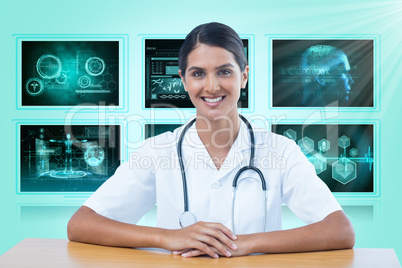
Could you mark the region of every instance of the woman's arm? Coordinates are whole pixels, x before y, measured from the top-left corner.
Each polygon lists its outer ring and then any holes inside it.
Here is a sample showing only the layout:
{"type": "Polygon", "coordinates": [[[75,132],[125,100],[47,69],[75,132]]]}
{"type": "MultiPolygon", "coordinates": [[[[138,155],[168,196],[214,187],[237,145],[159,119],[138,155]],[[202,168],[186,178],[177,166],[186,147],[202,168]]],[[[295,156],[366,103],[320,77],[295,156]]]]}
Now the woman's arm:
{"type": "Polygon", "coordinates": [[[73,241],[112,246],[131,247],[155,247],[162,248],[173,251],[189,249],[197,249],[217,259],[217,254],[230,257],[231,253],[227,249],[234,250],[238,247],[232,242],[237,238],[231,231],[221,224],[199,222],[186,228],[174,230],[150,227],[140,226],[124,223],[107,218],[98,214],[94,211],[86,206],[82,206],[76,212],[69,221],[67,228],[68,238],[73,241]]]}
{"type": "Polygon", "coordinates": [[[245,239],[248,242],[245,248],[252,253],[256,252],[273,253],[296,252],[316,251],[323,250],[344,249],[353,248],[355,241],[355,237],[354,228],[346,216],[343,211],[335,211],[319,222],[302,227],[293,229],[266,233],[252,234],[245,239]]]}
{"type": "MultiPolygon", "coordinates": [[[[274,253],[297,252],[301,252],[353,248],[355,241],[355,237],[354,228],[346,216],[343,211],[335,211],[319,222],[302,227],[288,230],[260,233],[245,235],[238,235],[238,239],[236,243],[239,249],[235,251],[231,251],[233,256],[238,256],[247,255],[253,253],[274,253]]],[[[187,252],[181,251],[177,253],[185,253],[184,257],[191,257],[206,254],[199,250],[193,250],[187,252]]]]}

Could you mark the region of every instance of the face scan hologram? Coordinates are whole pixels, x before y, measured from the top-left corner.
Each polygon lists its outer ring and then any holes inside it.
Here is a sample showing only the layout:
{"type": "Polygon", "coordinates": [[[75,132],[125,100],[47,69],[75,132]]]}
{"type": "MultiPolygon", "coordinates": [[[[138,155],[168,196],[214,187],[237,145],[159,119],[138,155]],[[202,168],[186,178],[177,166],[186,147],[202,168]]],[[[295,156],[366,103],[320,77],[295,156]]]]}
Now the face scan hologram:
{"type": "Polygon", "coordinates": [[[21,90],[22,98],[22,106],[52,106],[75,105],[85,104],[86,105],[119,105],[119,41],[22,41],[22,60],[21,64],[22,76],[21,90]]]}
{"type": "Polygon", "coordinates": [[[367,124],[313,124],[309,125],[297,124],[272,124],[272,131],[294,140],[299,146],[308,159],[313,165],[318,176],[325,182],[332,192],[360,192],[369,193],[374,191],[374,169],[373,146],[373,125],[367,124]]]}
{"type": "Polygon", "coordinates": [[[95,125],[86,126],[38,125],[20,125],[20,132],[21,141],[20,150],[20,192],[56,192],[65,191],[70,192],[81,191],[94,191],[113,174],[116,169],[120,164],[120,126],[116,125],[101,126],[95,125]]]}
{"type": "Polygon", "coordinates": [[[352,84],[355,83],[349,73],[350,69],[350,65],[346,54],[342,51],[332,46],[324,45],[316,45],[308,48],[302,55],[300,65],[303,88],[301,106],[324,106],[329,105],[334,102],[347,103],[349,100],[349,96],[352,84]]]}
{"type": "Polygon", "coordinates": [[[373,40],[350,40],[335,39],[331,40],[273,40],[272,85],[272,107],[373,107],[374,88],[373,83],[373,40]]]}

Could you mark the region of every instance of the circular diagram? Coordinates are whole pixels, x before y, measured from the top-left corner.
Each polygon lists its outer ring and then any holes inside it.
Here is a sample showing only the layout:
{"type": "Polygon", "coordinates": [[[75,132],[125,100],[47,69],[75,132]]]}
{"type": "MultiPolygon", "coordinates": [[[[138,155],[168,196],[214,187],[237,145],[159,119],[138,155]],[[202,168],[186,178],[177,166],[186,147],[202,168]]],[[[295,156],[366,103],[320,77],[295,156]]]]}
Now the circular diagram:
{"type": "Polygon", "coordinates": [[[61,179],[76,179],[84,177],[88,174],[87,173],[83,171],[63,171],[51,170],[49,174],[51,177],[61,179]]]}
{"type": "Polygon", "coordinates": [[[32,96],[38,96],[42,94],[44,90],[44,85],[43,81],[37,78],[31,78],[27,80],[25,87],[27,93],[32,96]]]}
{"type": "Polygon", "coordinates": [[[102,74],[104,72],[105,68],[105,64],[103,60],[101,58],[97,57],[91,57],[86,61],[85,66],[85,68],[88,74],[89,74],[93,76],[98,76],[102,74]]]}
{"type": "Polygon", "coordinates": [[[68,81],[68,77],[65,71],[61,71],[59,75],[56,78],[56,82],[59,84],[64,84],[68,81]]]}
{"type": "Polygon", "coordinates": [[[103,162],[105,155],[103,149],[99,146],[91,146],[85,153],[84,158],[87,164],[94,167],[98,166],[103,162]]]}
{"type": "Polygon", "coordinates": [[[91,82],[90,78],[87,76],[81,76],[78,80],[78,86],[82,88],[88,88],[90,86],[91,82]]]}
{"type": "Polygon", "coordinates": [[[49,79],[56,78],[60,73],[62,68],[62,64],[59,58],[55,56],[51,55],[42,55],[38,60],[36,66],[37,71],[42,78],[45,78],[49,79]]]}

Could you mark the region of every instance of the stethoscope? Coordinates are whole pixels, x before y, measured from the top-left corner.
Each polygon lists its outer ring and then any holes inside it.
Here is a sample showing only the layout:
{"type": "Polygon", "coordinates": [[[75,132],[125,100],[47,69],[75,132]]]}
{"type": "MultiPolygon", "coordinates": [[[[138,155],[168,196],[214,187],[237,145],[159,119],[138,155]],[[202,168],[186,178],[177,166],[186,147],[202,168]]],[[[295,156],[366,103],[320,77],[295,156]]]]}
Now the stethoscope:
{"type": "MultiPolygon", "coordinates": [[[[254,133],[251,125],[246,118],[241,115],[239,115],[246,125],[250,136],[251,146],[250,162],[248,166],[245,166],[239,169],[235,176],[233,180],[232,186],[233,188],[232,199],[231,216],[232,230],[235,234],[234,215],[235,202],[236,196],[236,192],[238,185],[238,180],[240,176],[244,171],[248,170],[252,170],[257,173],[260,179],[263,193],[264,195],[264,227],[264,232],[265,232],[267,216],[267,206],[266,183],[263,174],[258,168],[254,166],[254,156],[255,152],[254,133]]],[[[184,204],[184,212],[180,215],[179,219],[179,223],[182,228],[189,226],[197,222],[197,218],[193,213],[189,211],[188,204],[188,194],[186,177],[182,157],[182,142],[185,134],[189,128],[193,125],[196,120],[196,118],[188,123],[184,128],[179,138],[177,146],[177,151],[182,177],[183,188],[184,204]]]]}

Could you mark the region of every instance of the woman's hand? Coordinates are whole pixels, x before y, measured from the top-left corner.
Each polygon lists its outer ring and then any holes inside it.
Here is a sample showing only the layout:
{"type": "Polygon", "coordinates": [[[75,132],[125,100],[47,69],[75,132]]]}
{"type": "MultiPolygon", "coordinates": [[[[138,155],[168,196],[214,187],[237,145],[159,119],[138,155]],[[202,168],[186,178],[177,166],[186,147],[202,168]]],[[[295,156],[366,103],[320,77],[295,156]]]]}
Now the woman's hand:
{"type": "Polygon", "coordinates": [[[162,239],[161,242],[162,247],[173,252],[181,252],[189,254],[191,250],[196,253],[201,252],[217,259],[219,255],[231,257],[238,247],[233,241],[238,239],[228,228],[219,223],[202,222],[198,222],[183,229],[171,230],[167,230],[162,239]]]}
{"type": "MultiPolygon", "coordinates": [[[[252,253],[249,249],[247,241],[247,235],[242,235],[237,237],[239,238],[236,240],[236,244],[238,248],[236,250],[230,249],[228,249],[231,254],[230,256],[221,254],[216,248],[212,247],[212,250],[217,254],[221,256],[225,256],[227,257],[234,256],[232,257],[239,256],[244,256],[252,253]]],[[[200,256],[208,254],[207,253],[199,249],[184,249],[186,250],[174,251],[173,250],[173,254],[178,255],[180,255],[184,257],[195,257],[200,256]]]]}

